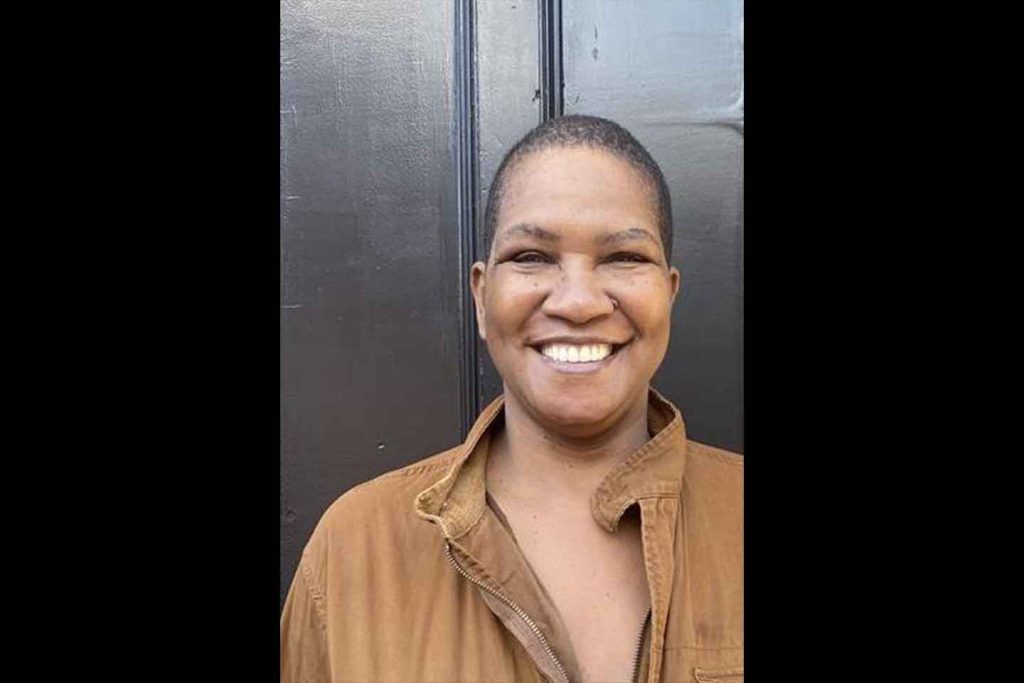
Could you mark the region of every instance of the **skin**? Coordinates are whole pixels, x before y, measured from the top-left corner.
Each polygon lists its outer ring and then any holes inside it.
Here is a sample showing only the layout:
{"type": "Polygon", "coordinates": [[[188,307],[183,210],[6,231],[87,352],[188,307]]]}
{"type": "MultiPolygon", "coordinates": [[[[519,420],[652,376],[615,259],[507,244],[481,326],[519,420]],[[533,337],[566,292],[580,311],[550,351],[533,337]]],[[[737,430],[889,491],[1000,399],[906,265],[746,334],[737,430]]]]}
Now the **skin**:
{"type": "Polygon", "coordinates": [[[528,561],[554,601],[567,627],[584,681],[628,679],[636,639],[649,603],[638,516],[627,514],[616,533],[608,533],[593,520],[589,498],[610,469],[647,441],[647,395],[649,383],[667,351],[672,307],[679,289],[680,273],[667,264],[659,235],[654,197],[635,168],[604,151],[579,147],[547,149],[522,159],[509,176],[488,261],[473,264],[471,275],[480,333],[503,380],[506,400],[504,429],[494,436],[487,466],[487,487],[504,512],[528,561]],[[617,350],[608,358],[584,368],[556,363],[540,353],[538,345],[552,340],[613,343],[617,350]]]}

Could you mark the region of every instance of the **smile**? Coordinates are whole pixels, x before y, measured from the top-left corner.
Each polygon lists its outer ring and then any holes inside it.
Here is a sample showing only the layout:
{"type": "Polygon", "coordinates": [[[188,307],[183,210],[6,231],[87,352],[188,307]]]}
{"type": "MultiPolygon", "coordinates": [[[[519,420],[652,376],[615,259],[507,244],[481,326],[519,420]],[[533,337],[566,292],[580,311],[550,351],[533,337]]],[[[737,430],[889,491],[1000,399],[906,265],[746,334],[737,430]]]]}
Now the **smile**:
{"type": "Polygon", "coordinates": [[[618,343],[597,342],[578,344],[568,343],[564,341],[554,341],[541,343],[530,347],[544,358],[544,362],[557,371],[572,374],[597,372],[613,361],[618,351],[630,342],[618,343]]]}
{"type": "Polygon", "coordinates": [[[585,344],[579,345],[560,343],[543,344],[538,350],[545,356],[555,361],[573,363],[583,363],[598,362],[612,354],[612,345],[605,343],[585,344]]]}

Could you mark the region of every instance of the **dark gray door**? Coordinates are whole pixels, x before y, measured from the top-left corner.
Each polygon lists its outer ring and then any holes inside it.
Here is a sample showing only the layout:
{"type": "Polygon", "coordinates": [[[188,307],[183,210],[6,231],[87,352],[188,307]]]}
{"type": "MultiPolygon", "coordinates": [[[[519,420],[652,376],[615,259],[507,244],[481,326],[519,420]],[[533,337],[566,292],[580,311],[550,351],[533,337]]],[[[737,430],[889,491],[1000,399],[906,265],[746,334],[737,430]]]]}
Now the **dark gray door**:
{"type": "Polygon", "coordinates": [[[303,545],[322,512],[339,494],[359,482],[452,444],[460,435],[461,354],[456,160],[453,151],[455,111],[452,77],[454,4],[432,0],[385,0],[314,3],[283,0],[281,8],[281,590],[282,602],[303,545]]]}
{"type": "Polygon", "coordinates": [[[311,3],[283,0],[281,7],[281,593],[282,602],[305,541],[325,507],[350,486],[458,443],[477,411],[500,391],[500,382],[475,334],[466,276],[483,243],[480,222],[489,182],[505,149],[543,117],[577,112],[608,116],[627,126],[652,152],[672,187],[675,218],[675,263],[684,275],[669,355],[654,384],[683,409],[691,438],[742,452],[742,3],[738,0],[691,2],[388,0],[311,3]]]}

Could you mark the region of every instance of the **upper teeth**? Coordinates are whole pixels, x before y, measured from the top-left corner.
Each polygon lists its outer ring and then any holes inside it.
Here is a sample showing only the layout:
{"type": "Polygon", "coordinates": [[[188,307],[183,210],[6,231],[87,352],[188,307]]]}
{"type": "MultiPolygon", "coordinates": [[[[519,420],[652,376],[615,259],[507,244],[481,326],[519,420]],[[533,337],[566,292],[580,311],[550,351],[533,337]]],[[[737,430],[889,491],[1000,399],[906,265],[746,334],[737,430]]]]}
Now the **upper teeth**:
{"type": "Polygon", "coordinates": [[[562,344],[545,344],[540,351],[546,356],[557,361],[574,363],[599,361],[611,354],[611,344],[599,343],[597,344],[578,345],[562,344]]]}

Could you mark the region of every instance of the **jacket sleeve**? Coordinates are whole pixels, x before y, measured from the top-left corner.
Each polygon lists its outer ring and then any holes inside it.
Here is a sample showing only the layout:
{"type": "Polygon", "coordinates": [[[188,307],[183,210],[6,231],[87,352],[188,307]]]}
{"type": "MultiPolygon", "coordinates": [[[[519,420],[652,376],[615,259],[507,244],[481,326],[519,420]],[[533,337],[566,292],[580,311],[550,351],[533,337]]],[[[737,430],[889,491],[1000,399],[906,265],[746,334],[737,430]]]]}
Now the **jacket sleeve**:
{"type": "Polygon", "coordinates": [[[280,683],[326,683],[332,680],[322,599],[313,592],[309,579],[305,554],[298,566],[285,602],[280,622],[280,683]]]}

